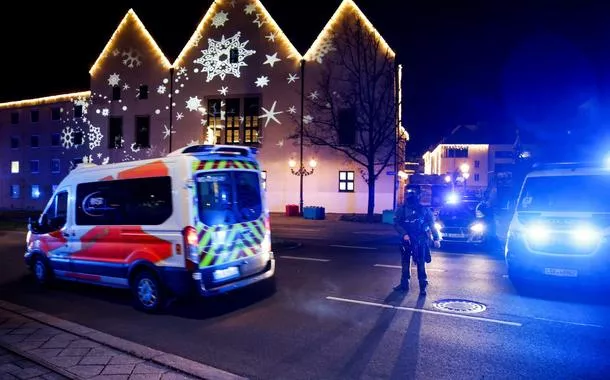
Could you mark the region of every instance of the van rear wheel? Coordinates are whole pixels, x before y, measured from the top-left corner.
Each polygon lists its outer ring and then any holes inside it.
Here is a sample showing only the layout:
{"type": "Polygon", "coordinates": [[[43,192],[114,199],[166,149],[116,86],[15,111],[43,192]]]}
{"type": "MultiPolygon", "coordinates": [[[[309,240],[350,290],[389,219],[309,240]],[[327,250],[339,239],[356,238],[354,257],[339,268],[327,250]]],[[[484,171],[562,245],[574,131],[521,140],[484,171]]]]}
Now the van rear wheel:
{"type": "Polygon", "coordinates": [[[162,285],[157,276],[152,272],[148,270],[143,270],[134,275],[131,286],[136,308],[146,312],[153,313],[160,311],[164,307],[165,295],[162,285]]]}

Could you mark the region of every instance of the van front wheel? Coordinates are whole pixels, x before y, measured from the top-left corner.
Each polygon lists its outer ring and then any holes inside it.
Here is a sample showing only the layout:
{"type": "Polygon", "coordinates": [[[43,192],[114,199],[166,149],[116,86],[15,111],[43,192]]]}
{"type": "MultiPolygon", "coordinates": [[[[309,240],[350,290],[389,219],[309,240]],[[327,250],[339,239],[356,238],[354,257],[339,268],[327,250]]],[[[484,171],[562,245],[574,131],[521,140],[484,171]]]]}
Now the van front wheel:
{"type": "Polygon", "coordinates": [[[164,292],[161,284],[156,275],[150,271],[144,270],[136,274],[133,279],[131,285],[135,303],[137,308],[146,312],[154,313],[159,311],[163,308],[165,300],[164,292]]]}

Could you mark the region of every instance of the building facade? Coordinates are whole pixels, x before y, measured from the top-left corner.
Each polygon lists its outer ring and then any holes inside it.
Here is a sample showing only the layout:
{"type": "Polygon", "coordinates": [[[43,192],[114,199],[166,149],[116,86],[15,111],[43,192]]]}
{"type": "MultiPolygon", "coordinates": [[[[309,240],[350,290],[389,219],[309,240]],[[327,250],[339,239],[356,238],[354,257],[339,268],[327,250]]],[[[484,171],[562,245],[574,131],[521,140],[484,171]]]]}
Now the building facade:
{"type": "MultiPolygon", "coordinates": [[[[82,92],[0,104],[0,137],[4,145],[0,150],[2,165],[0,203],[1,208],[41,209],[60,180],[82,159],[98,165],[163,156],[186,145],[199,144],[236,144],[258,146],[271,211],[283,211],[286,204],[299,204],[301,179],[289,165],[301,164],[300,123],[315,124],[316,120],[303,105],[305,99],[316,98],[323,67],[337,50],[337,22],[360,23],[379,43],[379,50],[395,61],[395,54],[352,0],[344,0],[312,46],[304,55],[300,54],[259,0],[216,0],[210,7],[186,45],[173,62],[166,57],[133,10],[128,11],[90,70],[90,90],[82,92]]],[[[360,213],[367,211],[368,187],[361,173],[361,166],[336,149],[303,143],[302,163],[309,174],[303,178],[304,206],[324,206],[327,212],[360,213]]],[[[394,208],[402,160],[392,160],[375,182],[375,212],[394,208]]],[[[396,151],[404,151],[406,131],[400,126],[400,70],[396,70],[396,84],[391,97],[398,111],[394,118],[396,151]]]]}

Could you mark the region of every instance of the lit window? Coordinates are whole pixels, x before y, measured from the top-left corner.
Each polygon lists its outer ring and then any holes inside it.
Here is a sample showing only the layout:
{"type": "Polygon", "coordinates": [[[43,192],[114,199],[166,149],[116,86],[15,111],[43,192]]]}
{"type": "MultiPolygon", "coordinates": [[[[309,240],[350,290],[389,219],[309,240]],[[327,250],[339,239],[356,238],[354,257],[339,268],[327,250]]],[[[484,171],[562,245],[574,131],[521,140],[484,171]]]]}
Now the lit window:
{"type": "Polygon", "coordinates": [[[40,198],[41,195],[40,190],[40,186],[38,185],[32,185],[31,188],[31,195],[32,199],[36,199],[40,198]]]}
{"type": "Polygon", "coordinates": [[[354,171],[339,171],[339,192],[354,192],[355,187],[354,186],[355,177],[354,175],[354,171]]]}
{"type": "Polygon", "coordinates": [[[263,189],[266,190],[267,190],[267,173],[266,171],[262,171],[261,173],[262,185],[263,189]]]}
{"type": "Polygon", "coordinates": [[[11,173],[15,174],[19,173],[20,168],[19,165],[19,161],[12,161],[11,164],[11,173]]]}
{"type": "Polygon", "coordinates": [[[60,159],[52,159],[51,162],[51,173],[59,173],[60,171],[60,159]]]}
{"type": "Polygon", "coordinates": [[[14,199],[18,199],[20,196],[20,185],[16,184],[12,184],[14,185],[11,185],[11,198],[14,199]]]}

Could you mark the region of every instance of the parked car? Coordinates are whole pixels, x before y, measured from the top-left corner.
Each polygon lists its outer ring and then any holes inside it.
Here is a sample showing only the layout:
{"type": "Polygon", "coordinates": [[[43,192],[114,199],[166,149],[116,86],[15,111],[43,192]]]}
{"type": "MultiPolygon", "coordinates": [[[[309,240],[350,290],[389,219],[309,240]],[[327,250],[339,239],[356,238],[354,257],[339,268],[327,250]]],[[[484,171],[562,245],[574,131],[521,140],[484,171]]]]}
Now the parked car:
{"type": "Polygon", "coordinates": [[[496,235],[495,220],[492,215],[485,216],[480,210],[480,201],[476,200],[462,199],[452,199],[443,206],[439,210],[436,220],[435,226],[440,233],[444,245],[457,244],[490,248],[492,244],[496,242],[496,235]]]}

